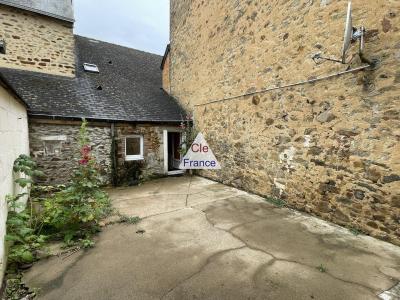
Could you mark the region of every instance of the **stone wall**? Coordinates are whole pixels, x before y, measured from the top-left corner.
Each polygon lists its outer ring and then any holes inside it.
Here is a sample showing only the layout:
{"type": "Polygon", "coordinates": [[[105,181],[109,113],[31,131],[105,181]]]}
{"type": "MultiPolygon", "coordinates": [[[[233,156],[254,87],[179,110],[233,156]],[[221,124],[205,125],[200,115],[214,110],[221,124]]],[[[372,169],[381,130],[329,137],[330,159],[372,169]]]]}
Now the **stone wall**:
{"type": "Polygon", "coordinates": [[[162,86],[165,91],[169,93],[170,87],[170,67],[169,69],[170,61],[170,54],[168,53],[163,66],[162,73],[162,86]]]}
{"type": "MultiPolygon", "coordinates": [[[[164,171],[163,130],[172,127],[167,127],[162,125],[117,123],[114,130],[115,134],[116,184],[135,184],[139,180],[146,180],[153,177],[163,175],[164,171]],[[125,161],[125,138],[131,135],[142,135],[144,139],[144,159],[135,161],[125,161]]],[[[31,118],[29,124],[30,152],[38,163],[40,169],[46,174],[46,178],[42,180],[41,184],[65,184],[76,167],[79,154],[78,138],[80,125],[79,121],[37,119],[31,118]]],[[[97,160],[104,185],[113,182],[112,161],[111,153],[112,149],[111,123],[89,122],[88,130],[93,154],[97,160]]]]}
{"type": "Polygon", "coordinates": [[[163,163],[164,159],[163,155],[163,133],[161,128],[153,125],[133,124],[125,124],[121,123],[116,126],[117,158],[117,174],[118,178],[117,180],[119,184],[133,184],[140,180],[146,180],[154,176],[159,176],[164,174],[164,168],[163,163]],[[144,138],[144,160],[130,161],[125,161],[125,138],[131,135],[142,135],[144,138]]]}
{"type": "MultiPolygon", "coordinates": [[[[329,57],[340,56],[347,1],[260,1],[231,1],[173,0],[171,4],[171,94],[194,113],[196,124],[203,133],[222,166],[222,171],[202,173],[206,176],[263,195],[285,199],[290,206],[319,216],[333,222],[357,229],[376,237],[400,244],[400,117],[398,106],[400,83],[400,72],[398,67],[400,60],[400,6],[398,1],[353,1],[353,26],[365,25],[367,33],[365,57],[379,61],[374,70],[356,72],[314,83],[247,96],[239,96],[263,89],[315,78],[345,70],[348,66],[330,62],[316,65],[311,58],[317,51],[329,57]],[[233,100],[198,106],[194,105],[239,95],[233,100]]],[[[364,65],[356,54],[349,67],[364,65]]],[[[353,46],[348,57],[357,53],[357,47],[353,46]]]]}
{"type": "Polygon", "coordinates": [[[73,76],[75,70],[74,47],[74,40],[72,24],[64,21],[0,4],[0,38],[6,41],[6,54],[0,54],[0,67],[16,68],[28,70],[69,76],[73,76]]]}
{"type": "Polygon", "coordinates": [[[17,175],[13,173],[13,164],[16,158],[21,154],[29,154],[27,110],[25,106],[7,90],[2,86],[0,86],[0,290],[3,280],[3,276],[6,266],[5,243],[4,239],[6,232],[6,223],[8,208],[6,200],[6,195],[15,195],[23,191],[14,183],[17,175]]]}
{"type": "MultiPolygon", "coordinates": [[[[73,171],[78,165],[77,161],[80,155],[79,150],[78,138],[79,136],[80,122],[64,121],[40,120],[31,118],[29,124],[29,129],[30,149],[31,155],[37,162],[40,170],[44,172],[46,176],[41,182],[47,184],[64,184],[68,182],[73,171]]],[[[89,123],[88,130],[92,152],[96,159],[100,167],[100,173],[102,177],[103,183],[109,183],[111,178],[111,158],[110,154],[111,148],[111,135],[110,124],[104,123],[89,123]]]]}

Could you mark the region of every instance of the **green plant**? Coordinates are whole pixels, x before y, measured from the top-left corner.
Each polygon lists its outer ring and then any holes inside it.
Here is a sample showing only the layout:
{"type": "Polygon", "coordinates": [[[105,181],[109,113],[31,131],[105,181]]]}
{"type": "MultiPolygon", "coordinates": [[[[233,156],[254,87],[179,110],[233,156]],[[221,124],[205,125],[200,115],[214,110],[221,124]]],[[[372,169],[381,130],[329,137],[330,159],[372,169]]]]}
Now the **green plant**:
{"type": "Polygon", "coordinates": [[[354,235],[357,236],[361,234],[362,232],[356,228],[354,227],[352,227],[351,226],[347,229],[354,235]]]}
{"type": "Polygon", "coordinates": [[[144,165],[145,164],[143,160],[138,160],[140,161],[125,161],[120,169],[121,169],[118,176],[118,184],[131,186],[140,184],[143,179],[142,172],[144,165]]]}
{"type": "Polygon", "coordinates": [[[87,121],[83,120],[79,134],[80,156],[78,162],[78,167],[72,176],[71,183],[67,188],[59,192],[55,193],[53,197],[49,198],[44,201],[44,229],[48,232],[64,239],[65,244],[70,244],[75,240],[85,238],[98,231],[98,224],[99,220],[108,215],[111,211],[111,204],[108,196],[100,187],[101,182],[99,176],[95,159],[91,154],[91,150],[87,130],[87,121]]]}
{"type": "Polygon", "coordinates": [[[185,119],[181,122],[180,127],[183,131],[183,137],[184,139],[180,146],[180,151],[181,155],[185,155],[188,150],[194,141],[196,137],[198,132],[194,126],[193,123],[192,117],[191,115],[187,115],[185,119]]]}
{"type": "Polygon", "coordinates": [[[278,198],[272,197],[266,197],[265,200],[266,201],[276,206],[280,207],[284,207],[288,204],[283,200],[278,198]]]}
{"type": "Polygon", "coordinates": [[[321,264],[320,265],[316,267],[319,271],[323,273],[327,272],[327,268],[321,264]]]}
{"type": "Polygon", "coordinates": [[[45,235],[36,235],[34,228],[32,228],[31,216],[27,211],[23,209],[24,204],[19,200],[23,194],[12,197],[13,196],[7,196],[7,202],[9,206],[9,211],[7,221],[7,229],[6,240],[11,242],[11,246],[8,257],[10,263],[32,263],[36,258],[36,251],[42,246],[45,241],[45,235]]]}
{"type": "MultiPolygon", "coordinates": [[[[23,200],[29,193],[23,192],[14,196],[8,195],[6,198],[9,210],[6,224],[7,226],[7,231],[5,239],[10,243],[10,248],[8,258],[10,263],[14,263],[18,264],[25,263],[32,263],[36,258],[36,251],[41,248],[46,238],[44,235],[36,234],[36,226],[35,217],[31,206],[30,209],[25,208],[25,203],[23,200]]],[[[14,181],[22,188],[26,188],[33,185],[32,177],[43,176],[43,173],[38,170],[35,162],[29,157],[29,156],[21,155],[15,160],[13,170],[23,176],[14,181]]]]}
{"type": "Polygon", "coordinates": [[[39,291],[39,289],[35,288],[31,289],[25,285],[22,279],[23,275],[19,272],[15,273],[15,272],[11,273],[9,271],[5,278],[5,288],[4,299],[0,295],[0,299],[9,300],[19,300],[24,299],[26,300],[35,299],[35,298],[39,291]]]}
{"type": "Polygon", "coordinates": [[[120,217],[119,222],[121,223],[136,224],[141,221],[140,217],[134,216],[132,217],[124,215],[120,215],[120,217]]]}
{"type": "Polygon", "coordinates": [[[40,177],[44,176],[43,172],[42,172],[37,169],[37,165],[35,161],[30,157],[22,154],[14,161],[13,170],[16,173],[20,173],[24,175],[24,177],[21,177],[15,180],[16,183],[23,188],[28,186],[29,185],[33,184],[33,179],[36,177],[40,177]]]}
{"type": "Polygon", "coordinates": [[[81,243],[81,247],[87,249],[87,248],[91,248],[94,247],[95,243],[93,240],[89,239],[83,239],[79,242],[81,243]]]}
{"type": "MultiPolygon", "coordinates": [[[[43,206],[38,210],[33,209],[33,200],[29,201],[30,206],[26,209],[22,198],[29,196],[27,191],[14,196],[6,196],[9,208],[6,240],[10,243],[9,262],[18,264],[30,263],[36,260],[38,250],[43,247],[46,238],[62,238],[66,246],[78,246],[78,248],[89,248],[94,246],[94,242],[90,236],[99,231],[98,221],[112,212],[109,196],[99,187],[101,183],[95,158],[91,154],[87,129],[87,122],[83,120],[79,136],[80,156],[77,162],[78,166],[71,179],[71,184],[66,186],[47,187],[49,186],[35,187],[33,178],[44,175],[37,168],[36,163],[28,156],[22,155],[14,162],[14,171],[22,176],[14,181],[22,188],[31,188],[33,198],[43,206]]],[[[135,222],[130,219],[126,222],[135,222]]]]}

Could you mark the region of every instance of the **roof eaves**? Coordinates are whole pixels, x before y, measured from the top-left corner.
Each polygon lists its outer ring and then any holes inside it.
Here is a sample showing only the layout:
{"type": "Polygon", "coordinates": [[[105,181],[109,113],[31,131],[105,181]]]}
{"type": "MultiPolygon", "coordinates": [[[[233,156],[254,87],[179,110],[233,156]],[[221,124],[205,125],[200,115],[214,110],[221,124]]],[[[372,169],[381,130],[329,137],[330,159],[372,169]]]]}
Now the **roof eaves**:
{"type": "Polygon", "coordinates": [[[70,18],[48,12],[30,7],[5,0],[0,0],[0,4],[4,4],[5,5],[22,9],[28,11],[47,16],[65,21],[70,23],[74,23],[76,21],[72,18],[70,18]]]}
{"type": "Polygon", "coordinates": [[[20,102],[28,109],[30,108],[29,104],[24,100],[22,96],[18,94],[18,93],[9,82],[3,75],[0,71],[0,80],[8,89],[9,90],[13,93],[20,102]]]}
{"type": "Polygon", "coordinates": [[[37,117],[53,119],[75,119],[73,120],[81,119],[86,118],[84,119],[91,120],[109,122],[125,122],[146,123],[177,123],[182,122],[182,119],[176,119],[178,120],[170,119],[131,119],[105,118],[89,116],[77,116],[67,115],[69,116],[56,115],[43,112],[38,112],[28,111],[28,115],[32,117],[37,117]]]}

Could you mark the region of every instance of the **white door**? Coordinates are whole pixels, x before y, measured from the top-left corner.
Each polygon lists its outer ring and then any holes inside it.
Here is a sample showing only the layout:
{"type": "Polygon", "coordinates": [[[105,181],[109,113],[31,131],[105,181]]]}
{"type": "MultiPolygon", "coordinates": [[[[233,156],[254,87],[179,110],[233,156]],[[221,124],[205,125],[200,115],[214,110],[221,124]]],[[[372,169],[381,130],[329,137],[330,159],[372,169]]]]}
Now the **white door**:
{"type": "Polygon", "coordinates": [[[181,147],[182,140],[182,133],[178,131],[173,131],[165,130],[163,131],[164,143],[164,172],[171,175],[184,173],[184,170],[179,170],[179,166],[181,161],[182,155],[180,151],[181,147]]]}

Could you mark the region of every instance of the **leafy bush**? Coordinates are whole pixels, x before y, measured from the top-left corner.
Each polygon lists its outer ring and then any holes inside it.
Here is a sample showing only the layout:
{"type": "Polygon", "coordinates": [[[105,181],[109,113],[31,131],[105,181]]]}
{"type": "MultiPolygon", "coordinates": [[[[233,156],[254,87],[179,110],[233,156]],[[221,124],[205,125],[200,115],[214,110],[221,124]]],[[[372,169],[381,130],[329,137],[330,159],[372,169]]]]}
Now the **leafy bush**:
{"type": "Polygon", "coordinates": [[[23,281],[23,275],[20,273],[11,273],[9,272],[5,278],[5,292],[3,296],[4,297],[0,297],[1,300],[31,300],[35,298],[38,293],[39,289],[35,288],[30,289],[23,281]]]}
{"type": "MultiPolygon", "coordinates": [[[[57,233],[61,235],[66,243],[70,243],[74,240],[79,239],[82,241],[89,239],[90,235],[98,231],[98,221],[107,215],[111,212],[111,205],[108,195],[99,188],[101,183],[95,159],[92,155],[87,132],[87,122],[84,120],[81,127],[79,136],[80,152],[80,157],[78,161],[78,167],[72,177],[71,184],[65,189],[59,192],[55,193],[53,197],[46,199],[44,203],[44,228],[50,233],[57,233]]],[[[83,246],[87,247],[90,243],[84,242],[83,246]]]]}
{"type": "MultiPolygon", "coordinates": [[[[21,199],[28,194],[26,193],[21,193],[14,196],[8,195],[6,198],[9,209],[7,221],[6,223],[7,227],[6,239],[11,245],[8,258],[10,263],[14,263],[18,264],[25,263],[30,263],[36,260],[36,251],[44,244],[46,236],[42,235],[36,234],[36,223],[34,220],[32,209],[26,209],[25,204],[21,199]]],[[[17,173],[24,176],[15,180],[15,181],[21,188],[31,187],[33,183],[32,178],[43,175],[43,173],[37,170],[37,165],[29,156],[21,155],[15,160],[13,170],[17,173]]]]}
{"type": "Polygon", "coordinates": [[[40,177],[44,176],[44,173],[38,170],[36,162],[32,160],[32,158],[26,155],[21,155],[15,160],[14,164],[13,169],[14,172],[23,174],[25,176],[15,180],[15,182],[23,188],[24,188],[33,184],[33,179],[36,177],[40,177]]]}
{"type": "Polygon", "coordinates": [[[45,235],[36,235],[31,223],[31,217],[27,210],[18,211],[22,208],[23,204],[19,201],[20,195],[15,197],[7,196],[7,201],[10,208],[7,221],[7,231],[6,240],[12,243],[8,257],[10,262],[15,263],[30,263],[35,260],[36,250],[40,249],[45,240],[45,235]]]}
{"type": "Polygon", "coordinates": [[[21,193],[15,196],[6,196],[9,208],[6,239],[11,245],[9,255],[9,262],[18,264],[30,263],[36,260],[36,253],[43,245],[47,238],[62,238],[67,246],[79,244],[83,248],[93,247],[94,243],[90,236],[99,230],[98,222],[111,212],[111,205],[108,195],[100,189],[100,179],[95,159],[92,155],[87,132],[87,123],[84,119],[79,134],[80,156],[77,163],[78,167],[71,177],[71,185],[54,187],[35,187],[33,178],[43,176],[43,173],[37,170],[37,164],[28,156],[22,155],[14,162],[14,172],[22,174],[21,178],[14,181],[23,188],[30,188],[34,191],[31,196],[40,200],[43,207],[35,212],[31,198],[30,207],[26,208],[21,199],[29,193],[21,193]]]}

